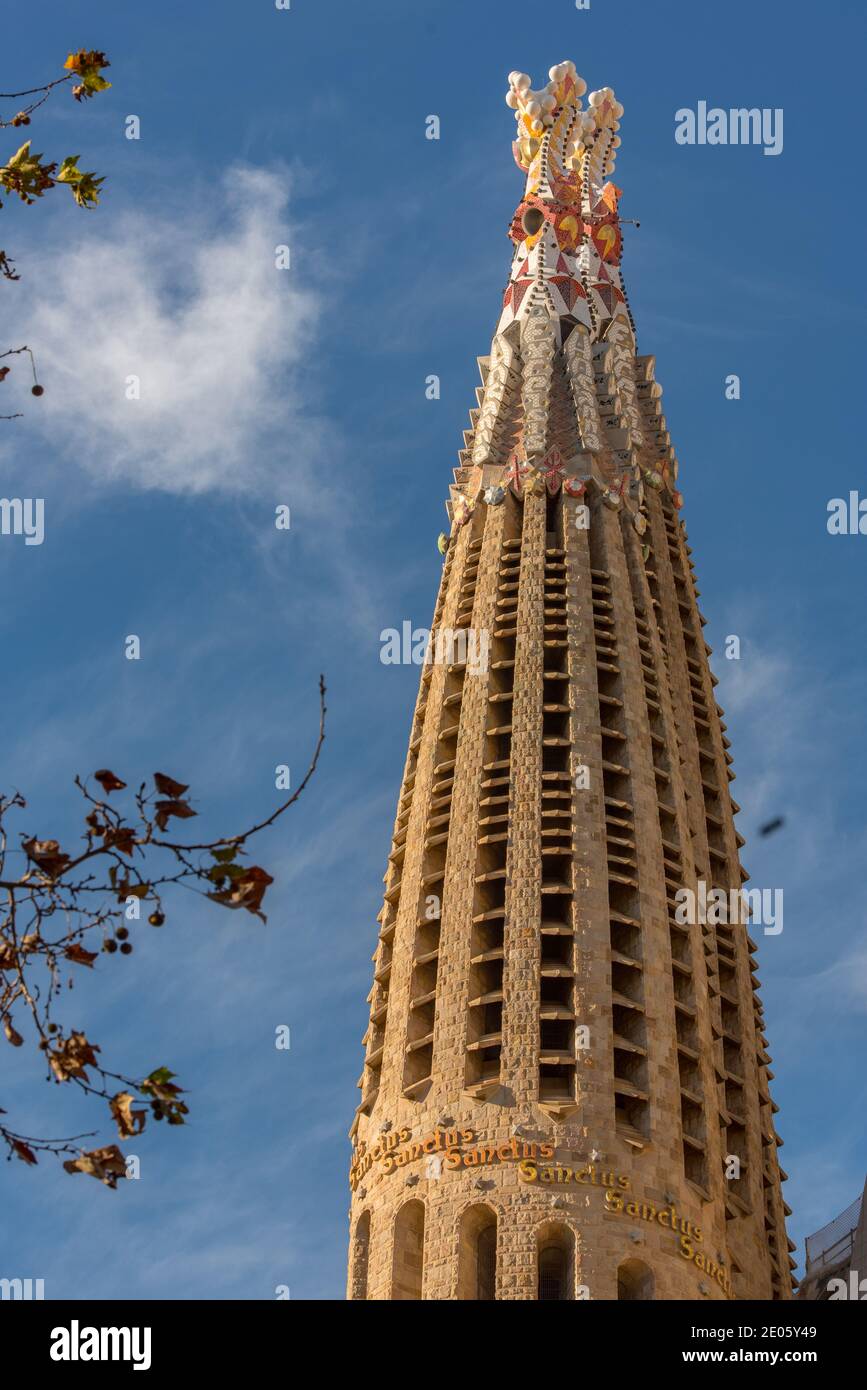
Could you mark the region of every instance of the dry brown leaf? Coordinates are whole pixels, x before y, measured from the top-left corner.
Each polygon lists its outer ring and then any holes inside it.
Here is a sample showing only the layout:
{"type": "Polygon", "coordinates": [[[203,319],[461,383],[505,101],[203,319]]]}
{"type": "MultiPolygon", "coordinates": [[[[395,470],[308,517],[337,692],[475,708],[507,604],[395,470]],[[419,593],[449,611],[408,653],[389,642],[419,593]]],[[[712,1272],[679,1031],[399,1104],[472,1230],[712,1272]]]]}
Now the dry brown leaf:
{"type": "Polygon", "coordinates": [[[102,769],[97,771],[93,774],[96,781],[98,781],[105,793],[108,794],[116,790],[124,789],[127,785],[124,781],[119,778],[109,769],[102,769]]]}
{"type": "Polygon", "coordinates": [[[82,1172],[93,1176],[111,1188],[116,1188],[118,1177],[126,1178],[126,1166],[124,1156],[116,1144],[80,1154],[76,1159],[65,1161],[63,1165],[66,1172],[71,1173],[82,1172]]]}
{"type": "Polygon", "coordinates": [[[89,1080],[85,1067],[89,1065],[98,1066],[96,1054],[101,1049],[91,1045],[82,1033],[72,1033],[67,1039],[63,1039],[49,1054],[49,1064],[59,1080],[64,1081],[74,1078],[79,1078],[85,1081],[89,1080]]]}
{"type": "Polygon", "coordinates": [[[174,799],[156,802],[155,807],[156,814],[155,819],[160,830],[165,831],[169,818],[174,817],[184,819],[193,817],[198,814],[190,807],[186,801],[174,799]]]}
{"type": "Polygon", "coordinates": [[[154,773],[153,778],[157,792],[161,795],[173,799],[180,798],[189,788],[189,784],[181,784],[166,774],[154,773]]]}
{"type": "Polygon", "coordinates": [[[132,1137],[144,1129],[146,1118],[146,1110],[133,1110],[134,1098],[132,1094],[127,1092],[120,1092],[110,1100],[111,1113],[117,1124],[120,1137],[125,1138],[132,1137]]]}
{"type": "Polygon", "coordinates": [[[265,920],[265,915],[259,910],[266,888],[275,881],[265,870],[258,866],[253,865],[246,868],[234,878],[228,888],[207,895],[210,899],[232,909],[243,908],[265,920]]]}
{"type": "Polygon", "coordinates": [[[70,861],[70,856],[60,850],[58,840],[48,840],[40,841],[34,838],[22,842],[22,847],[30,860],[34,863],[50,878],[56,878],[65,868],[70,861]]]}
{"type": "Polygon", "coordinates": [[[98,954],[97,952],[90,952],[78,943],[72,943],[65,949],[64,954],[66,958],[76,963],[84,966],[91,967],[98,954]]]}
{"type": "Polygon", "coordinates": [[[106,828],[104,832],[104,848],[116,848],[121,853],[129,857],[133,855],[136,842],[135,832],[132,827],[124,826],[106,828]]]}
{"type": "Polygon", "coordinates": [[[3,1018],[3,1027],[5,1035],[10,1044],[16,1047],[22,1046],[24,1040],[14,1027],[8,1017],[3,1018]]]}

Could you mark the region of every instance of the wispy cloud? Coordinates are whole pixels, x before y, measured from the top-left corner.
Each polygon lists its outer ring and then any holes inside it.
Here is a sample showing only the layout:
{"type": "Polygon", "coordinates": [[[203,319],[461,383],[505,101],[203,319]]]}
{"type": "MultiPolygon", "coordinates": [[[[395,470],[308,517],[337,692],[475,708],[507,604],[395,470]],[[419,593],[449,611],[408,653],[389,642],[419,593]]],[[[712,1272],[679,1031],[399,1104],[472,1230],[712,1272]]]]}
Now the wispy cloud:
{"type": "Polygon", "coordinates": [[[316,340],[320,304],[316,291],[276,265],[276,247],[292,242],[287,218],[288,176],[284,171],[244,166],[230,169],[208,203],[193,208],[129,211],[103,232],[90,220],[60,255],[52,244],[32,253],[10,338],[33,344],[49,389],[27,422],[44,431],[66,463],[74,461],[98,481],[115,480],[176,493],[200,493],[210,489],[248,493],[277,481],[293,487],[293,499],[309,490],[309,457],[321,447],[329,427],[305,408],[302,378],[316,340]],[[132,378],[138,378],[139,399],[130,399],[132,378]]]}

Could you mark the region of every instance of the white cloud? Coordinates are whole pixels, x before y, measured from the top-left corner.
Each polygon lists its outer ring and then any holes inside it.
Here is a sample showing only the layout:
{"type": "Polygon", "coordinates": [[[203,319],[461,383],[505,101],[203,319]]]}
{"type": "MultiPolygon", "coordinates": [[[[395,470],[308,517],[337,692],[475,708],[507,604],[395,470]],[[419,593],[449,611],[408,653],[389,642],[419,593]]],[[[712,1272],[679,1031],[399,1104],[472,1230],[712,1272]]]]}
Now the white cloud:
{"type": "Polygon", "coordinates": [[[302,376],[316,341],[319,300],[316,291],[299,281],[295,259],[288,272],[275,268],[275,246],[292,242],[286,215],[289,182],[285,173],[247,166],[231,169],[210,200],[191,198],[192,208],[129,212],[115,218],[108,231],[99,227],[100,210],[90,216],[70,243],[30,252],[16,321],[5,328],[10,341],[27,341],[34,349],[47,394],[28,411],[27,422],[99,481],[114,480],[177,493],[258,491],[279,478],[295,499],[310,488],[310,456],[320,452],[330,428],[305,410],[302,376]],[[126,399],[126,378],[140,377],[140,400],[126,399]]]}
{"type": "Polygon", "coordinates": [[[850,1005],[860,1012],[867,1012],[867,940],[862,933],[861,940],[857,942],[852,953],[837,961],[810,981],[810,998],[823,997],[830,1006],[850,1005]]]}

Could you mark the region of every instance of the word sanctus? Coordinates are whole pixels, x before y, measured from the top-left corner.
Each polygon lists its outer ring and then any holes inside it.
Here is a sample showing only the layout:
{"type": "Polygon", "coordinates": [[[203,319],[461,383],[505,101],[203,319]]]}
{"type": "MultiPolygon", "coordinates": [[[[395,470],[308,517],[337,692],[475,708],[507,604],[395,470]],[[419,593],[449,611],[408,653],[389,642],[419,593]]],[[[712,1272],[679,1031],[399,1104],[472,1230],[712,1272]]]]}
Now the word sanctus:
{"type": "Polygon", "coordinates": [[[660,1225],[680,1235],[678,1249],[680,1255],[716,1281],[730,1297],[733,1293],[729,1272],[726,1267],[695,1247],[703,1242],[703,1234],[700,1227],[680,1216],[673,1204],[658,1209],[653,1203],[624,1202],[623,1194],[616,1191],[607,1191],[605,1195],[605,1211],[660,1225]]]}
{"type": "Polygon", "coordinates": [[[582,1170],[560,1165],[541,1167],[534,1161],[525,1160],[520,1162],[518,1170],[521,1180],[530,1183],[600,1185],[605,1187],[604,1210],[611,1214],[656,1224],[679,1235],[678,1253],[716,1281],[728,1295],[733,1295],[728,1269],[697,1248],[703,1240],[703,1234],[700,1226],[682,1217],[673,1203],[661,1208],[650,1202],[640,1202],[629,1195],[630,1181],[628,1177],[598,1170],[592,1164],[582,1170]]]}
{"type": "Polygon", "coordinates": [[[475,1131],[467,1128],[436,1129],[423,1138],[411,1142],[411,1131],[405,1127],[398,1131],[382,1134],[370,1149],[362,1142],[359,1146],[350,1168],[349,1182],[353,1191],[364,1175],[376,1164],[383,1174],[389,1174],[425,1156],[441,1155],[443,1166],[451,1170],[535,1158],[552,1159],[555,1151],[553,1144],[513,1139],[496,1144],[470,1146],[476,1139],[475,1131]]]}

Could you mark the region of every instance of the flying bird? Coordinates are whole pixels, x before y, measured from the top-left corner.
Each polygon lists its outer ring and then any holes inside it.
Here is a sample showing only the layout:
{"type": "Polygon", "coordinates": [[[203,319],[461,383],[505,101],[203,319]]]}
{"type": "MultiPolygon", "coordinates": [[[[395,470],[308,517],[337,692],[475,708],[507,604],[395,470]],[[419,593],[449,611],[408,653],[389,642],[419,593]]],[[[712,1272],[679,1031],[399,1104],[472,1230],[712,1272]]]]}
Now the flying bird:
{"type": "Polygon", "coordinates": [[[780,828],[785,824],[785,817],[777,817],[760,827],[759,834],[764,837],[771,834],[780,828]]]}

